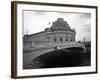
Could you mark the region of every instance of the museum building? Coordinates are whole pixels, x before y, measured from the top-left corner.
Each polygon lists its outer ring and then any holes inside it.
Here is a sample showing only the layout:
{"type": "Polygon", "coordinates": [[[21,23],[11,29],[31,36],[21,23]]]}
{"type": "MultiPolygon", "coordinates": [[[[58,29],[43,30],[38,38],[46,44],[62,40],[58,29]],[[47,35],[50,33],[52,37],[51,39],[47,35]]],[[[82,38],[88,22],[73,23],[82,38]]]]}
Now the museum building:
{"type": "Polygon", "coordinates": [[[71,42],[75,42],[75,37],[76,33],[74,29],[71,29],[70,25],[66,22],[68,21],[66,21],[62,18],[58,18],[55,22],[53,22],[51,27],[49,28],[47,28],[43,31],[33,34],[27,35],[29,34],[24,35],[23,40],[23,42],[24,46],[23,44],[24,51],[36,49],[47,48],[58,47],[65,46],[69,43],[71,42]]]}

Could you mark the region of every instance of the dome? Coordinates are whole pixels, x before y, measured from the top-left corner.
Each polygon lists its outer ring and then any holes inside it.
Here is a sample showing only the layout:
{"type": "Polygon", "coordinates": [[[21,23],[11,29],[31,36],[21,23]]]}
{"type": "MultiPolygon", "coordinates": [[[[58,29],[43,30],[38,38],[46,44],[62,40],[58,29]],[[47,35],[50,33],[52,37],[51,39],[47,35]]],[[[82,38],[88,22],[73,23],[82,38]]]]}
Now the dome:
{"type": "Polygon", "coordinates": [[[63,18],[59,18],[54,22],[53,23],[51,27],[53,30],[59,30],[70,31],[74,31],[75,33],[75,30],[71,29],[68,23],[67,24],[67,20],[66,22],[63,18]]]}
{"type": "Polygon", "coordinates": [[[70,31],[75,32],[75,30],[70,28],[69,24],[67,23],[68,22],[63,19],[64,18],[59,18],[54,22],[53,22],[52,26],[50,28],[46,28],[45,31],[70,31]]]}

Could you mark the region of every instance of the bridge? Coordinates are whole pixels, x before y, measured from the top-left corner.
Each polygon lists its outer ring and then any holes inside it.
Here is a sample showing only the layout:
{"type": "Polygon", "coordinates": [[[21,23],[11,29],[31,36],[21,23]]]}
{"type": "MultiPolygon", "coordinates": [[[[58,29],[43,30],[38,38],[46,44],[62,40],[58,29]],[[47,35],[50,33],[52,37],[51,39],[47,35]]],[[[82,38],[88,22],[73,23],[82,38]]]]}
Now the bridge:
{"type": "Polygon", "coordinates": [[[24,49],[23,58],[23,64],[24,66],[28,65],[31,61],[37,57],[52,51],[57,50],[66,49],[72,47],[79,47],[83,48],[84,52],[86,52],[86,49],[84,44],[80,43],[70,42],[71,43],[57,45],[55,46],[50,46],[50,45],[47,47],[42,47],[36,48],[25,50],[24,49]]]}

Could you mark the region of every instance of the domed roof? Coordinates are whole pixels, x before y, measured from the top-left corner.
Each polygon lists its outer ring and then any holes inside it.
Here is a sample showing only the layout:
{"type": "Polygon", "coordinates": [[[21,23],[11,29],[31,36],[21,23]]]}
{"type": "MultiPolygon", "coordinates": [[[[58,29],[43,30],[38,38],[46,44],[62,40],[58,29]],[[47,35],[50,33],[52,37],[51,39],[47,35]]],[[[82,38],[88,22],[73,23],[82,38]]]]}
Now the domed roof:
{"type": "Polygon", "coordinates": [[[68,22],[63,19],[64,18],[59,18],[54,22],[53,22],[52,26],[50,28],[46,28],[45,31],[70,31],[75,32],[75,30],[70,28],[69,24],[67,23],[68,22]]]}
{"type": "Polygon", "coordinates": [[[53,23],[51,27],[52,30],[58,30],[56,31],[60,30],[64,30],[65,32],[65,30],[69,31],[73,31],[76,32],[74,30],[70,28],[69,24],[65,21],[64,20],[63,18],[59,18],[54,22],[53,23]]]}

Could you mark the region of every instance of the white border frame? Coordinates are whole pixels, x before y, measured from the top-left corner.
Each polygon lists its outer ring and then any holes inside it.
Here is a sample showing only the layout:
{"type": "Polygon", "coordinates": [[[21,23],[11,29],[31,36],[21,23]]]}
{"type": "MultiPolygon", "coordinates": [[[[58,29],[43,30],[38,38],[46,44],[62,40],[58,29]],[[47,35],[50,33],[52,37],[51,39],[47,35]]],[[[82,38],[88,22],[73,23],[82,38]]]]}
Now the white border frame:
{"type": "Polygon", "coordinates": [[[66,7],[68,6],[64,7],[58,6],[42,5],[26,4],[17,4],[17,76],[30,76],[45,75],[59,74],[63,74],[66,73],[64,74],[76,73],[91,72],[95,72],[96,70],[96,9],[94,8],[84,8],[86,7],[82,8],[84,7],[78,8],[80,7],[76,8],[78,7],[68,7],[70,6],[66,7]],[[65,68],[67,67],[61,68],[57,68],[45,69],[41,69],[23,70],[23,58],[22,60],[23,54],[23,43],[22,28],[22,13],[23,9],[32,10],[41,10],[54,11],[58,11],[62,12],[60,11],[67,12],[76,12],[87,13],[91,13],[91,42],[92,40],[91,45],[91,66],[74,67],[70,67],[69,69],[69,67],[65,68]]]}

